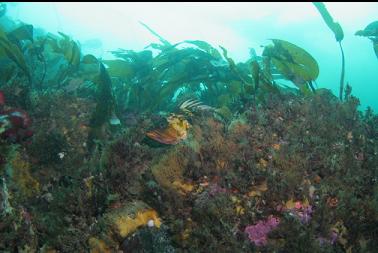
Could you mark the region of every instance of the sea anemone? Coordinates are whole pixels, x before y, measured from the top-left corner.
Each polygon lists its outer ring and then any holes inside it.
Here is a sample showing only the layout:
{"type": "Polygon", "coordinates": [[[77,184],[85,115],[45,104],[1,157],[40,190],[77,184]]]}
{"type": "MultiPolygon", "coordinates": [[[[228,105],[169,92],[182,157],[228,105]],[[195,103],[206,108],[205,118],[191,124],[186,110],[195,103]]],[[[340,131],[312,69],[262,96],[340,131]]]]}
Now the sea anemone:
{"type": "Polygon", "coordinates": [[[332,208],[336,207],[338,203],[338,199],[335,197],[328,197],[327,200],[327,205],[332,208]]]}

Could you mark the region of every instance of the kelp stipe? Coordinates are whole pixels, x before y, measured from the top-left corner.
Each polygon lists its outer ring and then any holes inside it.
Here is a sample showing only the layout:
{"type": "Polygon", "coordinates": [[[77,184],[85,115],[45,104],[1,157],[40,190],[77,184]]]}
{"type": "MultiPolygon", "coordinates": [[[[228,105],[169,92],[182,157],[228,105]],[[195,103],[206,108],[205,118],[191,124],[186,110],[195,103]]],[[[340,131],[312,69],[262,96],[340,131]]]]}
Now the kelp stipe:
{"type": "Polygon", "coordinates": [[[343,48],[341,42],[344,38],[344,34],[341,25],[337,22],[335,22],[323,3],[321,2],[313,2],[314,5],[317,9],[326,23],[328,27],[332,30],[335,36],[336,41],[339,43],[340,51],[341,49],[342,63],[342,67],[340,80],[339,99],[342,100],[343,98],[344,83],[345,69],[345,58],[343,48]]]}

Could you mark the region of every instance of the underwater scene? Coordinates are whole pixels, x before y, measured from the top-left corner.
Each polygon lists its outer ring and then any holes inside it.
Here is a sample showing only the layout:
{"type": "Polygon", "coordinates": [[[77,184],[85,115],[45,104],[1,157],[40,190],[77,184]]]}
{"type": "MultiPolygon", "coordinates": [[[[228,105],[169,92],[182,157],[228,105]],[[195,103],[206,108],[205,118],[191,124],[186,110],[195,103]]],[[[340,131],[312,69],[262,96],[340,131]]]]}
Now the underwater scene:
{"type": "Polygon", "coordinates": [[[105,253],[241,252],[347,252],[378,252],[378,3],[331,3],[313,2],[291,3],[22,3],[0,2],[0,253],[69,253],[74,252],[105,253]]]}

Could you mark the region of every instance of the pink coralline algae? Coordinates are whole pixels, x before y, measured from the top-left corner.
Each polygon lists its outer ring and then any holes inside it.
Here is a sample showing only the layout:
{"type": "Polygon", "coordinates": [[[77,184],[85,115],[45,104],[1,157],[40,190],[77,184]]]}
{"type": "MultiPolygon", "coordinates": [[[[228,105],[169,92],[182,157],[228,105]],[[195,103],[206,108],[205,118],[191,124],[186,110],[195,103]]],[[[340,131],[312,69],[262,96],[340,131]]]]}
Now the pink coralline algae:
{"type": "Polygon", "coordinates": [[[249,240],[255,244],[257,246],[265,246],[267,243],[267,234],[278,226],[280,222],[279,218],[272,216],[271,216],[265,221],[258,221],[257,224],[245,227],[245,233],[249,234],[248,235],[249,240]]]}

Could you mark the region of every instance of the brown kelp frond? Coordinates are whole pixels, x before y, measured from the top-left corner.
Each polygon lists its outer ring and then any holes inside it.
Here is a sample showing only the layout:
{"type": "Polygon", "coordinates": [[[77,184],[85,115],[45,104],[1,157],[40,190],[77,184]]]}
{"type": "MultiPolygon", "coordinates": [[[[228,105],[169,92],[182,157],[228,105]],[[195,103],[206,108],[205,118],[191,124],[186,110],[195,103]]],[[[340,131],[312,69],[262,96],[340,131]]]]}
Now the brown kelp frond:
{"type": "Polygon", "coordinates": [[[313,2],[314,5],[317,9],[321,15],[323,19],[326,23],[328,27],[332,30],[335,36],[335,38],[337,42],[341,42],[343,40],[344,36],[343,30],[341,26],[338,22],[335,22],[325,6],[324,3],[320,2],[313,2]]]}
{"type": "Polygon", "coordinates": [[[165,46],[171,46],[172,44],[165,39],[152,29],[147,25],[144,23],[140,21],[139,22],[139,23],[152,33],[154,35],[159,38],[159,39],[163,44],[165,46]]]}
{"type": "Polygon", "coordinates": [[[11,42],[5,32],[0,28],[0,55],[8,58],[14,62],[25,74],[28,78],[30,80],[31,80],[30,73],[30,71],[26,63],[25,58],[22,52],[19,47],[15,44],[11,42]]]}
{"type": "Polygon", "coordinates": [[[321,2],[313,2],[314,5],[322,16],[323,20],[326,22],[327,26],[331,29],[335,36],[336,41],[339,43],[340,51],[341,51],[342,63],[342,67],[340,81],[339,95],[339,99],[342,100],[343,96],[344,86],[345,66],[345,59],[344,52],[341,43],[342,39],[343,41],[344,35],[343,30],[341,26],[338,22],[335,22],[323,3],[321,2]]]}
{"type": "Polygon", "coordinates": [[[357,31],[355,34],[356,36],[360,36],[367,37],[372,40],[377,39],[378,35],[378,21],[374,21],[369,24],[362,30],[357,31]]]}
{"type": "Polygon", "coordinates": [[[264,48],[263,55],[270,59],[272,63],[283,76],[286,79],[291,81],[302,90],[305,94],[308,90],[309,83],[317,78],[319,74],[319,69],[317,61],[304,49],[294,44],[284,40],[276,39],[272,39],[274,45],[269,45],[264,48]]]}
{"type": "Polygon", "coordinates": [[[56,36],[52,34],[49,34],[49,35],[46,42],[52,50],[54,52],[60,54],[62,54],[67,61],[71,66],[76,67],[79,65],[80,61],[81,53],[80,48],[77,42],[76,42],[69,36],[61,32],[58,32],[61,37],[56,36]]]}
{"type": "Polygon", "coordinates": [[[88,149],[91,151],[94,145],[96,139],[101,139],[101,129],[105,123],[111,120],[112,114],[114,111],[114,98],[112,92],[112,83],[109,75],[104,65],[101,62],[99,65],[99,74],[95,81],[97,83],[98,87],[96,99],[96,107],[94,112],[93,112],[89,123],[90,127],[90,131],[88,137],[88,149]]]}
{"type": "Polygon", "coordinates": [[[355,33],[356,36],[361,36],[365,37],[369,39],[373,42],[373,48],[375,53],[378,59],[378,21],[375,21],[366,26],[364,30],[360,30],[355,33]]]}

